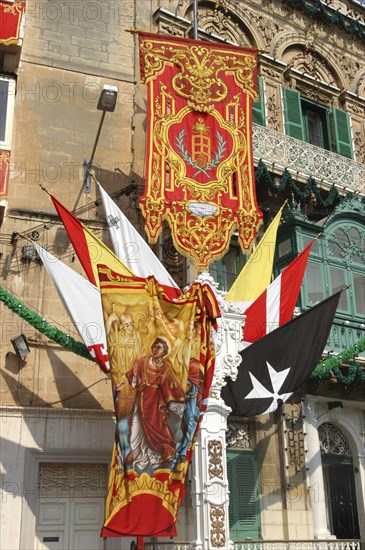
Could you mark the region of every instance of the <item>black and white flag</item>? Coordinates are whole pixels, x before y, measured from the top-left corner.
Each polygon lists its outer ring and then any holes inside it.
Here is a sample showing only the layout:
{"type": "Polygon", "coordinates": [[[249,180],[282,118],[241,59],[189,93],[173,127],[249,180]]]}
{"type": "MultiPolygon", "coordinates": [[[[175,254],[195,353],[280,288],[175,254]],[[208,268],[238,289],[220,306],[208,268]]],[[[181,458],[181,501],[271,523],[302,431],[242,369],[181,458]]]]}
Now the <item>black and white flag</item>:
{"type": "Polygon", "coordinates": [[[227,377],[227,385],[222,388],[222,397],[226,404],[232,408],[233,415],[252,416],[273,412],[292,395],[295,390],[302,384],[314,369],[320,359],[329,335],[340,297],[340,291],[316,305],[306,312],[278,328],[245,349],[241,352],[242,362],[238,369],[238,374],[236,382],[227,377]]]}

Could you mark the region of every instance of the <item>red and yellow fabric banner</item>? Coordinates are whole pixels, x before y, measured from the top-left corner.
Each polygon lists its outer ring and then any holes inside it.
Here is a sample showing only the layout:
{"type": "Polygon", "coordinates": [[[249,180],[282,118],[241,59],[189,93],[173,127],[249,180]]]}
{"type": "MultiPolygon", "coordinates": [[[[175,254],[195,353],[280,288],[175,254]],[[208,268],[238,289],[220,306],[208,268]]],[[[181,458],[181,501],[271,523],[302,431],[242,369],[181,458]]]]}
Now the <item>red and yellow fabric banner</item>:
{"type": "Polygon", "coordinates": [[[262,216],[256,201],[252,147],[252,100],[257,98],[257,50],[159,35],[140,33],[141,81],[147,84],[148,98],[146,172],[146,187],[140,203],[145,220],[146,231],[150,242],[156,242],[164,219],[168,220],[175,247],[184,255],[189,256],[200,270],[206,270],[210,262],[218,259],[227,251],[232,231],[237,228],[240,245],[245,250],[250,248],[255,238],[262,216]]]}
{"type": "Polygon", "coordinates": [[[16,42],[19,40],[22,16],[25,8],[25,2],[16,0],[13,2],[8,2],[0,1],[0,43],[8,45],[16,42]]]}
{"type": "Polygon", "coordinates": [[[10,159],[10,150],[0,150],[0,196],[7,196],[8,192],[9,181],[10,159]]]}
{"type": "Polygon", "coordinates": [[[214,370],[214,351],[211,335],[212,326],[219,315],[219,309],[213,292],[208,285],[193,284],[185,295],[171,302],[153,277],[145,279],[117,274],[105,266],[99,266],[99,277],[110,361],[117,430],[111,465],[103,537],[134,536],[174,536],[177,513],[184,494],[184,483],[202,413],[205,409],[214,370]]]}

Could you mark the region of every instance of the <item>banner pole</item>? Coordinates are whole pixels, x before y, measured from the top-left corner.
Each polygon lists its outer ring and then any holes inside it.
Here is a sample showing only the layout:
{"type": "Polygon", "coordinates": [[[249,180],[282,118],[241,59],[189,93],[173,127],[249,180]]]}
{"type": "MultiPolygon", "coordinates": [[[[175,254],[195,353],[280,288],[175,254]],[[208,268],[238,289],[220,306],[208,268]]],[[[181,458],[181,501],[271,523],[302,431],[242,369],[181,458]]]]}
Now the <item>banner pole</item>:
{"type": "Polygon", "coordinates": [[[198,38],[198,0],[194,0],[193,3],[193,29],[194,33],[193,36],[196,41],[198,38]]]}

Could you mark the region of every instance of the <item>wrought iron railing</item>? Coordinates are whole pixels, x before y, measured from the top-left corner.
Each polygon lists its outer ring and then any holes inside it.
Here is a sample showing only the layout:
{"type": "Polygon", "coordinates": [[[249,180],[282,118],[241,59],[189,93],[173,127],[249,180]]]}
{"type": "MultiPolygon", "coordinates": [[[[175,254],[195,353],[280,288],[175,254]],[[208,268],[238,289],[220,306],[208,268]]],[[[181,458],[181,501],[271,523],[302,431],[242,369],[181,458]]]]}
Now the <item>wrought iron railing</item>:
{"type": "MultiPolygon", "coordinates": [[[[250,541],[234,542],[234,550],[360,550],[360,540],[297,540],[295,541],[250,541]]],[[[190,542],[155,542],[153,543],[145,542],[145,550],[190,550],[190,542]]]]}
{"type": "Polygon", "coordinates": [[[299,140],[279,133],[259,125],[253,123],[253,148],[255,160],[262,159],[269,169],[274,165],[279,170],[286,168],[293,174],[306,178],[312,176],[318,184],[322,184],[327,187],[334,185],[339,189],[344,189],[359,193],[365,194],[365,164],[354,161],[345,157],[299,140]]]}

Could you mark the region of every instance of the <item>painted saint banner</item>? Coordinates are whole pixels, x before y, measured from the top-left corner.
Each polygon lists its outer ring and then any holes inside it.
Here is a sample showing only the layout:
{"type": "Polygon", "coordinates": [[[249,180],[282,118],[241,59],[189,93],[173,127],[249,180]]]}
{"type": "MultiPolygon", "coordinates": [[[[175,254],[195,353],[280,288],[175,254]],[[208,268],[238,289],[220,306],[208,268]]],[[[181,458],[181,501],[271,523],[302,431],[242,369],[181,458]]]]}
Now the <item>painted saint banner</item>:
{"type": "Polygon", "coordinates": [[[154,34],[139,33],[140,51],[141,79],[147,86],[148,101],[146,167],[146,186],[140,204],[145,220],[145,227],[150,242],[156,242],[162,227],[163,220],[167,220],[171,228],[174,245],[180,253],[191,258],[199,270],[207,270],[210,262],[218,259],[227,251],[233,230],[237,230],[239,243],[244,251],[251,248],[262,218],[256,199],[252,147],[252,100],[257,98],[257,50],[154,34]]]}
{"type": "Polygon", "coordinates": [[[106,266],[99,266],[100,287],[110,362],[117,428],[111,466],[104,526],[102,532],[102,537],[135,536],[172,536],[176,534],[175,521],[184,493],[184,483],[201,417],[205,409],[214,369],[214,348],[212,342],[211,331],[219,312],[215,296],[209,285],[193,284],[187,292],[176,301],[170,300],[154,277],[144,278],[131,277],[116,273],[106,266]]]}

